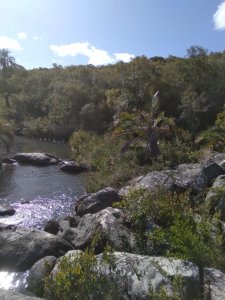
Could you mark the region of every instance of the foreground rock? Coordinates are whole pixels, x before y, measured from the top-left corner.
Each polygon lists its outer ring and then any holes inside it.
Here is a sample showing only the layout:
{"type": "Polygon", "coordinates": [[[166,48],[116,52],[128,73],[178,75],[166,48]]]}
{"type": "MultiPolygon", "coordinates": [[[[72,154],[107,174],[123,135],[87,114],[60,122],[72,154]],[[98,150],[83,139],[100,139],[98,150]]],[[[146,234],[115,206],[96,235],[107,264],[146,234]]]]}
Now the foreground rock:
{"type": "Polygon", "coordinates": [[[59,168],[63,171],[75,174],[80,174],[78,173],[84,172],[89,170],[88,166],[84,164],[78,164],[72,161],[68,161],[70,162],[63,162],[63,165],[59,168]]]}
{"type": "Polygon", "coordinates": [[[0,216],[11,216],[15,214],[15,210],[13,208],[7,207],[6,208],[1,206],[0,207],[0,216]]]}
{"type": "Polygon", "coordinates": [[[126,216],[121,210],[109,207],[103,210],[102,210],[95,214],[85,214],[82,218],[76,217],[73,224],[68,220],[60,221],[60,230],[57,235],[64,239],[73,245],[75,249],[79,249],[83,250],[90,245],[98,233],[99,236],[95,248],[96,253],[99,253],[103,251],[105,246],[108,244],[114,249],[120,251],[124,251],[131,252],[135,247],[135,240],[133,235],[124,224],[126,216]]]}
{"type": "Polygon", "coordinates": [[[1,224],[0,222],[0,269],[10,271],[24,271],[32,267],[35,262],[44,257],[50,255],[58,257],[64,255],[68,251],[72,249],[72,246],[62,239],[54,235],[38,230],[31,230],[23,227],[1,224]]]}
{"type": "MultiPolygon", "coordinates": [[[[118,292],[118,295],[123,295],[124,299],[151,299],[150,290],[157,293],[160,289],[164,287],[169,295],[172,295],[173,285],[172,280],[179,275],[183,280],[183,295],[182,299],[199,299],[200,286],[199,285],[199,274],[197,266],[191,263],[177,259],[171,259],[163,257],[152,257],[144,256],[121,252],[116,252],[112,254],[112,259],[114,268],[111,267],[105,262],[102,254],[97,255],[98,267],[101,274],[106,275],[110,280],[113,287],[113,284],[118,292]]],[[[66,255],[71,261],[81,253],[74,251],[69,251],[66,255]]],[[[54,278],[59,270],[59,266],[61,261],[61,257],[57,262],[51,274],[54,278]]]]}
{"type": "Polygon", "coordinates": [[[88,213],[92,213],[90,214],[96,213],[108,207],[112,206],[113,203],[117,202],[121,199],[120,198],[117,191],[114,189],[110,187],[109,187],[95,193],[84,195],[79,198],[75,205],[75,210],[77,215],[82,216],[83,216],[88,213]]]}
{"type": "Polygon", "coordinates": [[[204,270],[205,282],[205,291],[206,299],[215,300],[224,300],[225,298],[225,284],[224,286],[225,280],[225,274],[219,270],[208,268],[204,270]]]}
{"type": "Polygon", "coordinates": [[[30,270],[28,276],[27,280],[28,284],[27,289],[34,293],[36,295],[42,297],[44,293],[44,280],[51,272],[54,267],[55,264],[57,259],[53,256],[47,256],[36,262],[30,270]]]}
{"type": "Polygon", "coordinates": [[[224,169],[214,162],[204,165],[196,163],[194,164],[182,164],[178,166],[176,170],[170,170],[158,172],[156,171],[151,172],[143,176],[138,177],[128,182],[127,186],[121,189],[120,195],[123,195],[127,193],[130,187],[139,188],[146,188],[153,192],[157,191],[160,187],[164,187],[166,189],[170,191],[181,192],[188,190],[190,190],[193,194],[197,194],[207,187],[212,184],[213,180],[219,176],[219,175],[224,174],[224,169]]]}
{"type": "Polygon", "coordinates": [[[11,290],[8,290],[0,289],[0,300],[42,300],[40,299],[44,300],[45,299],[41,298],[30,296],[25,295],[11,290]]]}
{"type": "Polygon", "coordinates": [[[54,164],[56,164],[60,161],[51,155],[46,154],[42,153],[20,153],[18,154],[17,154],[12,158],[18,162],[28,164],[40,166],[46,166],[54,164]]]}

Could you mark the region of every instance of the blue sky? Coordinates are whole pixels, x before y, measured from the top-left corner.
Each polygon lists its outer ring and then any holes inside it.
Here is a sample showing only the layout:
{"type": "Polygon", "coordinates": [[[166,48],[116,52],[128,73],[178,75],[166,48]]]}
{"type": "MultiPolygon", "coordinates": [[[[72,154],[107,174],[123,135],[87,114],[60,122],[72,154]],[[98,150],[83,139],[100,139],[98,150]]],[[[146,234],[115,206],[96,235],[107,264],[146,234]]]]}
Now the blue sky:
{"type": "Polygon", "coordinates": [[[90,64],[97,65],[114,63],[120,60],[127,61],[136,56],[143,55],[150,56],[162,56],[167,57],[168,55],[185,56],[187,48],[193,45],[200,45],[212,51],[223,51],[225,47],[225,1],[221,0],[6,0],[0,0],[1,13],[0,18],[0,48],[8,48],[19,63],[27,68],[42,67],[51,67],[53,63],[65,65],[90,64]]]}

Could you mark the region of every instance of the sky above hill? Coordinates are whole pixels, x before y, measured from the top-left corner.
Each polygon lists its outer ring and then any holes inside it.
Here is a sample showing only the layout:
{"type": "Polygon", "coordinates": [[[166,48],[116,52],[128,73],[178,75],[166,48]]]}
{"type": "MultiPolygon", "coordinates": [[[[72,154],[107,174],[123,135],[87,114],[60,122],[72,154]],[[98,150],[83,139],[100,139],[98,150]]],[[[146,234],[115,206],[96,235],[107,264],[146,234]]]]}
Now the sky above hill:
{"type": "Polygon", "coordinates": [[[198,45],[213,51],[223,51],[225,47],[225,1],[217,0],[6,0],[0,0],[1,13],[0,18],[0,48],[8,48],[18,63],[29,69],[36,67],[51,67],[54,62],[64,66],[71,65],[88,64],[99,65],[113,63],[120,61],[127,62],[136,56],[144,55],[148,57],[157,56],[166,57],[170,55],[185,56],[188,48],[192,45],[198,45]]]}

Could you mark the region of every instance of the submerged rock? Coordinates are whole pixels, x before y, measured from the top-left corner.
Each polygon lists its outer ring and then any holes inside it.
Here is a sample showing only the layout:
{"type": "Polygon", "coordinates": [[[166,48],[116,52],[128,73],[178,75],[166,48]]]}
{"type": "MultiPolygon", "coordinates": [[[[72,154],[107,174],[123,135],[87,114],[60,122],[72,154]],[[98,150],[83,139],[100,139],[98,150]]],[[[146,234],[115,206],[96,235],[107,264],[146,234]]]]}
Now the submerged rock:
{"type": "Polygon", "coordinates": [[[41,166],[45,166],[55,164],[56,164],[60,161],[58,159],[54,158],[50,155],[42,153],[20,153],[13,156],[13,159],[17,161],[17,162],[34,165],[41,166]]]}
{"type": "Polygon", "coordinates": [[[15,214],[15,209],[8,207],[5,208],[5,207],[0,206],[0,216],[8,216],[6,215],[11,216],[15,214]]]}
{"type": "Polygon", "coordinates": [[[110,187],[108,187],[95,193],[89,194],[84,195],[79,198],[75,205],[75,211],[77,215],[82,216],[83,216],[88,213],[97,213],[97,212],[106,208],[112,206],[112,204],[119,201],[120,199],[118,192],[114,189],[110,187]]]}
{"type": "Polygon", "coordinates": [[[72,249],[72,247],[69,243],[62,239],[54,235],[38,230],[33,230],[18,226],[0,224],[0,269],[10,271],[23,271],[27,270],[32,267],[33,264],[40,259],[46,256],[52,255],[58,257],[64,254],[68,251],[72,249]]]}
{"type": "Polygon", "coordinates": [[[2,163],[7,164],[15,164],[16,162],[16,160],[6,157],[7,158],[2,159],[2,163]]]}

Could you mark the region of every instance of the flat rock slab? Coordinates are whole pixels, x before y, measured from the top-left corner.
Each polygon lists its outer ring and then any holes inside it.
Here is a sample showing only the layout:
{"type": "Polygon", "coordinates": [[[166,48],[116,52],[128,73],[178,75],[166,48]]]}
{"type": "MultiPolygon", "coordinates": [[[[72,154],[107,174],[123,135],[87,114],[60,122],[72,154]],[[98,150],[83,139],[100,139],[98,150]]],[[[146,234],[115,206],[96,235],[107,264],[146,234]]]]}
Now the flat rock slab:
{"type": "Polygon", "coordinates": [[[42,153],[19,153],[14,156],[13,155],[13,159],[20,163],[35,165],[40,166],[46,166],[54,164],[56,164],[60,161],[56,158],[54,158],[50,155],[42,153]]]}
{"type": "Polygon", "coordinates": [[[72,250],[72,246],[67,242],[57,236],[38,230],[33,230],[18,226],[7,225],[0,223],[0,269],[8,271],[24,271],[30,269],[33,265],[36,262],[43,257],[51,255],[57,257],[64,255],[67,251],[72,250]]]}

